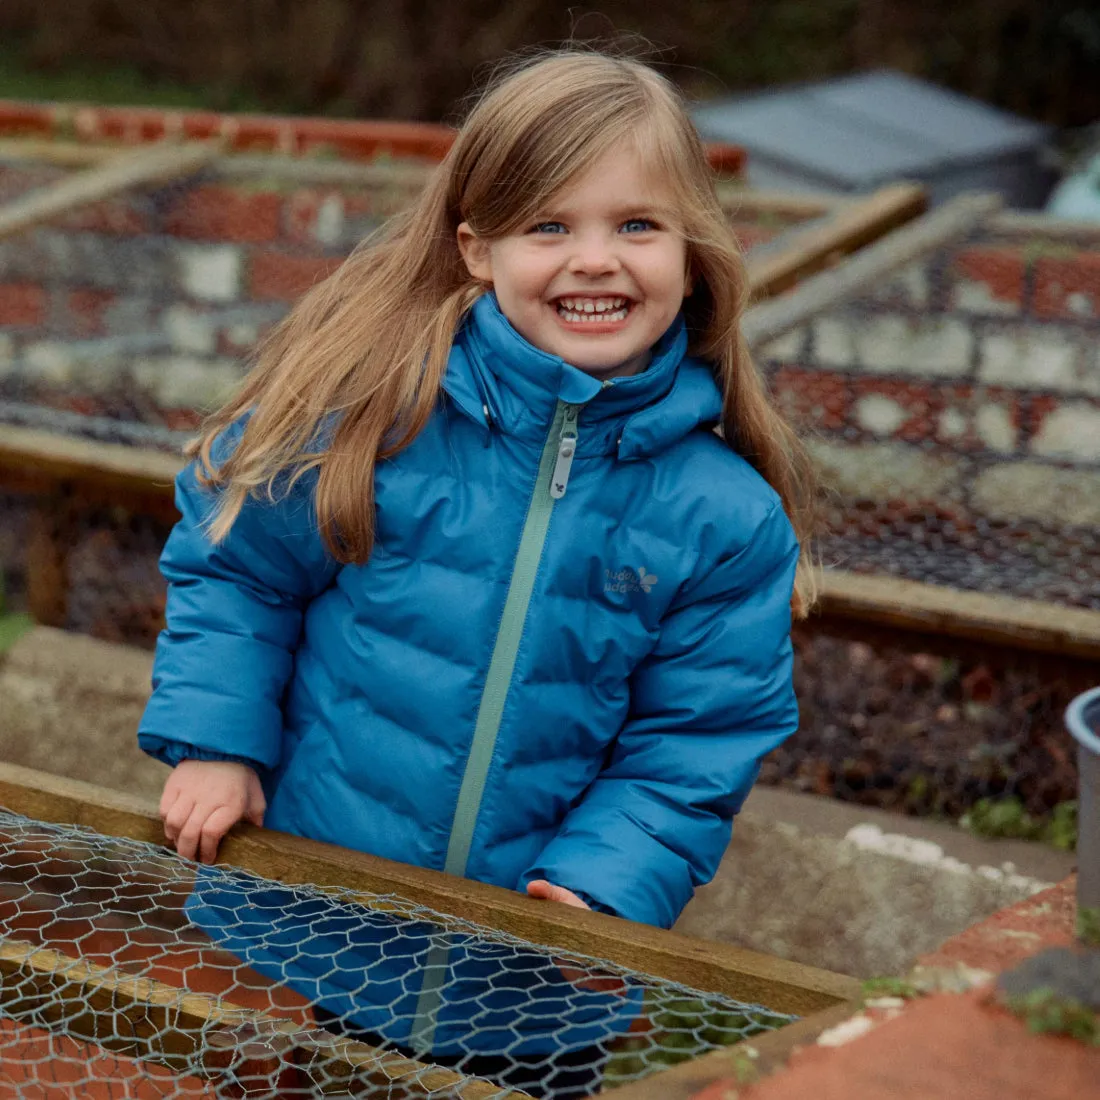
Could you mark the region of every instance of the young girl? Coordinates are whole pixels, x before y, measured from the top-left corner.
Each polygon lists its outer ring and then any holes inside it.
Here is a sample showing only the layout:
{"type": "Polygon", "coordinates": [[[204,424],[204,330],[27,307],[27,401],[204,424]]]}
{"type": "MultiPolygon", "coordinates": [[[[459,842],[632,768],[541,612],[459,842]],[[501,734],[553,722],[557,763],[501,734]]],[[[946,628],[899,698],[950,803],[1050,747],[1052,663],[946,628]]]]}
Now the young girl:
{"type": "MultiPolygon", "coordinates": [[[[566,50],[523,64],[481,97],[414,209],[390,222],[302,300],[266,343],[239,396],[211,418],[178,485],[179,520],[161,560],[171,587],[150,702],[139,731],[142,748],[174,766],[161,802],[166,834],[182,855],[212,862],[220,839],[239,819],[667,928],[716,868],[763,756],[797,728],[791,681],[790,610],[808,605],[808,572],[796,570],[810,506],[810,481],[801,449],[768,400],[738,331],[746,293],[742,261],[715,194],[703,148],[672,85],[639,62],[566,50]]],[[[326,1006],[391,1041],[438,1054],[472,1049],[455,999],[406,979],[407,1014],[376,987],[319,992],[326,1006]]],[[[522,1050],[545,1061],[555,1044],[532,1029],[522,1050]]],[[[217,926],[217,906],[206,906],[204,924],[217,926]]]]}

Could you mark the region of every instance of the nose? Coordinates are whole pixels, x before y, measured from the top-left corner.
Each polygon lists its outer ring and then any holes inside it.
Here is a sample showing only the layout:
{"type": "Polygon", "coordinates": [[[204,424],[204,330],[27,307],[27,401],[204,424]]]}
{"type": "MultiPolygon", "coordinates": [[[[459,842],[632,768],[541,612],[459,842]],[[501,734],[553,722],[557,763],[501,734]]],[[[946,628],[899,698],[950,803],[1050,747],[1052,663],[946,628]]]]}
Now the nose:
{"type": "Polygon", "coordinates": [[[601,232],[575,236],[574,241],[574,248],[570,256],[568,267],[571,274],[593,277],[603,275],[616,274],[621,268],[621,262],[618,256],[614,240],[601,232]]]}

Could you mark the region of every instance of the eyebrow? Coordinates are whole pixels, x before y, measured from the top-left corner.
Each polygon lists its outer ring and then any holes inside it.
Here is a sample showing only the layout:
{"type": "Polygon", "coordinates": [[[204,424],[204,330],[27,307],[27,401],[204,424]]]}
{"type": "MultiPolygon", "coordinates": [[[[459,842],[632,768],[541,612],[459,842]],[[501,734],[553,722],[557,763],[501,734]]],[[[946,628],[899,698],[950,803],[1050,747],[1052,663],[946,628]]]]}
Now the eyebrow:
{"type": "MultiPolygon", "coordinates": [[[[674,215],[673,207],[667,205],[651,203],[640,203],[620,207],[610,211],[609,216],[614,220],[627,220],[631,218],[648,217],[668,221],[673,219],[674,215]]],[[[559,207],[547,207],[535,214],[534,219],[543,221],[552,220],[568,215],[569,211],[559,207]]]]}

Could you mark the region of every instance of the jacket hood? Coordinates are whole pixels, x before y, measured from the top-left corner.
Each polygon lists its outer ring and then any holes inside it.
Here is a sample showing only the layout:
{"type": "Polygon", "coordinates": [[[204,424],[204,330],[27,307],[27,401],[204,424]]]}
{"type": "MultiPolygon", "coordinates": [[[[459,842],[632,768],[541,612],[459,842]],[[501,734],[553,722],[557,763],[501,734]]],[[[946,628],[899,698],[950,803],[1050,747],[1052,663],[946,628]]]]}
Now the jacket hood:
{"type": "Polygon", "coordinates": [[[678,316],[654,347],[650,365],[640,374],[602,381],[527,342],[500,311],[495,294],[489,292],[476,301],[457,333],[443,385],[461,411],[488,428],[495,426],[508,433],[543,439],[559,401],[585,406],[583,431],[578,453],[616,452],[621,459],[639,458],[662,451],[699,426],[713,426],[720,418],[723,400],[710,368],[686,355],[688,341],[684,320],[678,316]]]}

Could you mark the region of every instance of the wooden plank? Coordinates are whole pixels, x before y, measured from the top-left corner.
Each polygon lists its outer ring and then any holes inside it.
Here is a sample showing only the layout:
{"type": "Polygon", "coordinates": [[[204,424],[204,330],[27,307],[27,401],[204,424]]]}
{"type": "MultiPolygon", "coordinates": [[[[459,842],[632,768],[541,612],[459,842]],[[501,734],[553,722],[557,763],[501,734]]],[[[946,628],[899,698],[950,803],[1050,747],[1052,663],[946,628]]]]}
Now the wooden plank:
{"type": "Polygon", "coordinates": [[[274,1081],[287,1064],[301,1068],[307,1081],[325,1094],[348,1095],[349,1090],[371,1081],[377,1088],[396,1081],[411,1095],[429,1095],[442,1088],[465,1100],[483,1100],[500,1095],[499,1086],[342,1037],[213,997],[92,963],[23,941],[0,938],[0,1005],[4,1015],[34,1027],[49,1026],[67,1035],[131,1057],[144,1058],[189,1073],[199,1064],[207,1075],[218,1078],[232,1067],[235,1077],[267,1072],[274,1081]],[[316,1079],[304,1074],[305,1067],[316,1070],[316,1079]]]}
{"type": "Polygon", "coordinates": [[[7,469],[60,481],[93,482],[97,485],[136,492],[172,494],[175,477],[186,464],[182,457],[159,451],[105,443],[14,426],[0,425],[0,469],[7,469]]]}
{"type": "Polygon", "coordinates": [[[0,208],[0,239],[19,233],[68,212],[109,198],[129,189],[156,185],[191,174],[210,164],[218,155],[217,145],[198,143],[170,144],[163,143],[120,154],[110,160],[23,195],[0,208]]]}
{"type": "MultiPolygon", "coordinates": [[[[597,913],[536,901],[513,891],[243,824],[224,839],[218,861],[283,883],[343,887],[373,896],[390,894],[435,911],[465,919],[565,953],[597,957],[637,971],[785,1013],[804,1015],[851,998],[859,989],[855,979],[724,944],[706,941],[597,913]]],[[[0,805],[36,820],[84,825],[106,835],[128,837],[163,846],[163,827],[151,804],[86,784],[0,763],[0,805]]]]}
{"type": "Polygon", "coordinates": [[[780,296],[751,306],[742,320],[742,330],[750,346],[756,347],[794,328],[896,273],[902,267],[925,256],[948,242],[958,239],[993,215],[1001,206],[1001,199],[994,194],[974,193],[960,195],[873,243],[826,272],[811,276],[780,296]]]}
{"type": "Polygon", "coordinates": [[[859,1010],[860,1002],[854,999],[814,1014],[780,1029],[746,1039],[732,1046],[715,1050],[638,1081],[614,1089],[615,1100],[690,1100],[707,1089],[714,1089],[717,1097],[735,1099],[737,1086],[748,1086],[783,1067],[794,1050],[814,1042],[825,1030],[845,1022],[859,1010]]]}
{"type": "Polygon", "coordinates": [[[792,228],[768,244],[752,250],[747,257],[749,284],[756,296],[770,296],[787,289],[806,276],[836,263],[841,256],[854,251],[879,238],[923,213],[928,202],[924,188],[915,184],[897,184],[882,188],[863,199],[850,202],[807,224],[792,228]]]}
{"type": "Polygon", "coordinates": [[[1039,601],[955,589],[891,577],[855,574],[837,570],[823,571],[818,614],[846,618],[888,626],[903,631],[934,634],[996,644],[1008,648],[1100,661],[1100,612],[1039,601]]]}

